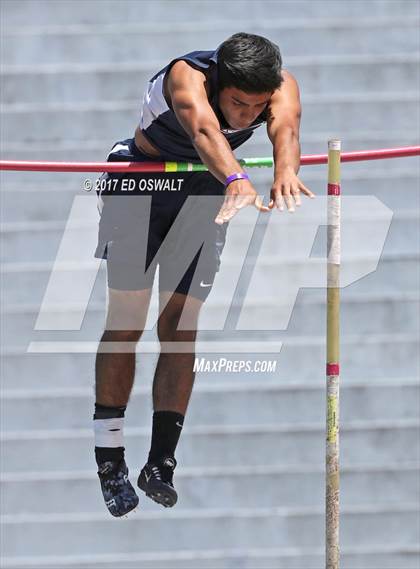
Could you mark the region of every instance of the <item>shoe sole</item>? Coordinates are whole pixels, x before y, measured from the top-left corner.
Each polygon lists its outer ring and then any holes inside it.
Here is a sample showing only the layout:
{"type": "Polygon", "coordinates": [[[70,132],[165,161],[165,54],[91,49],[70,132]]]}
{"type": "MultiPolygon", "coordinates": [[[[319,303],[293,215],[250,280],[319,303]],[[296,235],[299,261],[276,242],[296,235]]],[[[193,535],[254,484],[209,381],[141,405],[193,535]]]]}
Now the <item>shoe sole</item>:
{"type": "Polygon", "coordinates": [[[117,498],[111,498],[108,500],[105,499],[105,492],[109,491],[103,487],[104,482],[100,479],[101,490],[104,499],[105,505],[110,514],[115,518],[120,518],[125,516],[129,513],[133,511],[139,504],[139,498],[130,482],[128,480],[128,490],[131,491],[132,495],[128,501],[126,495],[125,502],[129,501],[129,505],[128,509],[122,510],[117,507],[117,498]]]}
{"type": "Polygon", "coordinates": [[[172,507],[176,504],[178,497],[176,491],[172,488],[166,485],[162,484],[157,487],[153,488],[149,488],[148,485],[144,485],[139,478],[138,487],[151,499],[155,502],[167,508],[172,507]]]}
{"type": "Polygon", "coordinates": [[[137,502],[129,509],[121,513],[113,513],[108,507],[108,510],[111,515],[116,518],[129,517],[126,515],[133,511],[138,507],[139,503],[139,500],[137,496],[137,502]]]}

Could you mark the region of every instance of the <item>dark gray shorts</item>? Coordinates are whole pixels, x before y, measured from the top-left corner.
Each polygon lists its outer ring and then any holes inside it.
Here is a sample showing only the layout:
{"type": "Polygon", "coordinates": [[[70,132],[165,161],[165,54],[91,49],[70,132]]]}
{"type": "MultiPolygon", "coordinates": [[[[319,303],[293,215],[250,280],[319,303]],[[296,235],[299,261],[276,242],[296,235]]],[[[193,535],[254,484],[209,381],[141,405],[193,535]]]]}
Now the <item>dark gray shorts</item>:
{"type": "MultiPolygon", "coordinates": [[[[108,287],[120,290],[144,290],[152,287],[157,266],[159,266],[159,291],[177,292],[195,297],[203,301],[207,298],[220,265],[220,259],[226,238],[227,224],[220,226],[214,220],[224,200],[224,186],[208,172],[181,172],[177,173],[104,174],[98,182],[98,193],[101,205],[98,242],[94,257],[107,259],[108,287]]],[[[116,143],[107,161],[155,161],[139,152],[132,139],[116,143]]]]}

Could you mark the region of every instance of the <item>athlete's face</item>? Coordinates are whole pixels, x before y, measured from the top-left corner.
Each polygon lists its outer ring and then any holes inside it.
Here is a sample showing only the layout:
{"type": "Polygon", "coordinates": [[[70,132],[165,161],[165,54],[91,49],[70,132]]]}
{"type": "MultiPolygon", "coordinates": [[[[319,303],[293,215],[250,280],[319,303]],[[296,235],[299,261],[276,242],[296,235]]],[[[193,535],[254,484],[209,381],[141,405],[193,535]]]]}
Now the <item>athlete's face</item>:
{"type": "Polygon", "coordinates": [[[270,100],[272,92],[266,92],[254,94],[250,94],[233,87],[227,87],[219,92],[219,106],[226,120],[231,127],[237,129],[249,127],[264,109],[270,100]]]}

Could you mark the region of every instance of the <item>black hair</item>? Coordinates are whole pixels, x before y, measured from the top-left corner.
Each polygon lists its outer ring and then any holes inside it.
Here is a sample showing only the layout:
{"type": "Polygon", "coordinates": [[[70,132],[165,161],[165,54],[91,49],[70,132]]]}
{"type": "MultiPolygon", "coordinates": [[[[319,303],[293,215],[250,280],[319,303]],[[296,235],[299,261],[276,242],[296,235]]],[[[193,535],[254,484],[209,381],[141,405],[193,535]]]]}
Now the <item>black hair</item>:
{"type": "Polygon", "coordinates": [[[218,49],[218,63],[219,89],[221,90],[227,87],[234,87],[248,93],[260,93],[273,91],[279,87],[283,81],[281,74],[282,59],[278,46],[262,36],[241,32],[233,35],[222,43],[218,49]]]}

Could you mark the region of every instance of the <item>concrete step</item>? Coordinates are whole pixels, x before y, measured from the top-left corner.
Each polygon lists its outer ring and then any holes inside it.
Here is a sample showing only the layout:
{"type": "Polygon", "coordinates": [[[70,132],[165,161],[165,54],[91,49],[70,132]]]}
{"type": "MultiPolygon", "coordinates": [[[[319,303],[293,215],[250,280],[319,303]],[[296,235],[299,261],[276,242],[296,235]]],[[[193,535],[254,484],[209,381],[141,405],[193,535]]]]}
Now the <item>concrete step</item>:
{"type": "MultiPolygon", "coordinates": [[[[79,195],[87,195],[82,189],[82,185],[73,184],[69,186],[60,184],[58,179],[55,185],[46,185],[38,184],[34,176],[32,186],[4,183],[0,191],[0,197],[2,204],[0,218],[2,222],[49,221],[63,220],[68,218],[74,199],[79,195]]],[[[350,171],[344,171],[342,178],[342,190],[344,196],[366,195],[373,195],[396,213],[410,208],[420,210],[420,198],[415,189],[419,180],[418,170],[413,168],[409,171],[397,168],[392,172],[385,172],[381,169],[374,169],[352,176],[350,171]],[[409,188],[402,201],[401,197],[401,191],[396,190],[396,185],[401,188],[409,188]]],[[[272,181],[272,169],[256,170],[250,172],[255,188],[263,195],[267,195],[272,181]]],[[[307,186],[318,196],[325,196],[325,177],[324,172],[319,171],[317,175],[305,176],[305,169],[301,169],[301,176],[307,186]]],[[[63,154],[56,160],[76,160],[87,161],[86,155],[77,157],[67,156],[67,151],[59,151],[63,154]]],[[[41,154],[35,159],[46,158],[51,159],[50,152],[45,152],[38,150],[41,154]]],[[[31,150],[26,147],[26,152],[20,158],[31,159],[31,150]]],[[[96,179],[94,174],[87,174],[87,178],[96,179]]],[[[104,160],[104,156],[100,156],[99,161],[104,160]]],[[[13,157],[18,160],[18,155],[13,157]]]]}
{"type": "MultiPolygon", "coordinates": [[[[116,139],[123,133],[132,133],[139,118],[140,99],[120,101],[95,101],[95,103],[61,103],[45,105],[37,104],[20,104],[2,105],[2,143],[26,140],[42,142],[61,139],[64,132],[68,138],[75,140],[84,140],[88,134],[94,132],[97,137],[116,139]],[[44,129],[46,124],[50,125],[48,129],[44,129]]],[[[407,130],[419,123],[419,94],[413,90],[412,91],[355,93],[302,94],[302,103],[305,109],[305,115],[302,123],[306,130],[317,131],[325,129],[325,116],[329,116],[328,127],[337,132],[357,128],[357,125],[367,130],[374,130],[383,128],[384,115],[398,129],[407,130]]]]}
{"type": "MultiPolygon", "coordinates": [[[[210,385],[199,381],[195,388],[188,412],[188,424],[193,425],[229,424],[246,425],[250,422],[249,409],[251,400],[253,409],[252,421],[258,424],[297,423],[301,421],[322,421],[325,414],[325,382],[286,385],[274,380],[264,382],[239,384],[210,385]]],[[[91,389],[76,389],[58,390],[34,388],[29,390],[2,390],[1,407],[2,432],[49,429],[54,430],[87,428],[91,426],[95,399],[91,389]]],[[[343,381],[340,413],[342,420],[380,420],[385,417],[391,420],[420,418],[420,410],[418,405],[420,384],[411,380],[399,380],[392,383],[375,381],[348,385],[343,381]]],[[[130,400],[130,413],[127,412],[126,427],[149,427],[151,423],[151,389],[149,385],[133,389],[130,400]]]]}
{"type": "MultiPolygon", "coordinates": [[[[135,19],[129,22],[98,25],[45,25],[9,27],[5,28],[1,63],[14,64],[23,64],[91,62],[113,62],[170,58],[198,49],[214,49],[233,33],[227,15],[222,19],[213,6],[212,15],[206,18],[201,12],[197,18],[191,15],[187,21],[174,23],[167,14],[157,23],[148,22],[140,12],[135,19]]],[[[419,14],[413,14],[411,18],[406,16],[406,9],[398,16],[367,16],[363,14],[353,17],[311,18],[307,16],[289,19],[285,13],[270,14],[269,18],[262,16],[252,17],[247,6],[245,16],[238,18],[237,8],[232,8],[237,29],[252,29],[253,33],[262,35],[279,44],[286,64],[288,55],[307,55],[307,45],[316,46],[317,54],[330,53],[333,44],[335,53],[393,53],[402,51],[413,52],[420,50],[417,32],[419,14]],[[305,42],[296,42],[296,35],[305,36],[305,42]],[[382,40],[384,33],[387,37],[386,45],[382,40]]]]}
{"type": "MultiPolygon", "coordinates": [[[[238,373],[231,368],[227,370],[223,358],[229,362],[244,359],[244,355],[229,347],[211,352],[197,350],[197,357],[207,364],[215,364],[217,369],[205,368],[199,373],[197,381],[203,380],[215,383],[257,381],[266,382],[274,379],[288,384],[297,380],[323,381],[325,377],[325,338],[321,336],[293,336],[289,334],[259,334],[265,343],[283,343],[280,353],[273,352],[268,354],[259,353],[251,347],[255,340],[252,336],[218,332],[215,338],[226,343],[239,335],[245,348],[249,345],[246,361],[277,361],[275,372],[238,373]]],[[[28,354],[26,344],[3,350],[2,365],[2,385],[3,389],[94,388],[94,368],[97,346],[95,342],[80,343],[68,341],[60,343],[64,335],[56,333],[54,339],[48,344],[34,345],[28,354]]],[[[369,379],[393,380],[401,377],[416,378],[419,369],[418,336],[411,334],[380,334],[354,335],[341,337],[341,373],[344,381],[360,380],[369,371],[369,379]]],[[[137,353],[137,382],[146,385],[152,381],[158,353],[137,353]]],[[[214,335],[200,333],[199,342],[204,339],[214,339],[214,335]]],[[[137,349],[142,351],[142,341],[137,349]]]]}
{"type": "MultiPolygon", "coordinates": [[[[122,61],[112,64],[50,64],[23,66],[3,65],[0,74],[3,86],[2,91],[2,100],[3,104],[26,103],[41,103],[45,105],[52,103],[64,103],[108,101],[117,101],[141,98],[149,80],[159,70],[169,64],[167,60],[139,61],[134,59],[132,62],[122,61]],[[31,90],[26,89],[27,84],[31,84],[31,90]]],[[[310,56],[288,57],[285,68],[296,77],[302,93],[325,93],[325,85],[338,84],[342,92],[376,91],[379,83],[385,92],[394,90],[396,85],[411,91],[420,60],[420,54],[403,52],[398,54],[310,56]]]]}
{"type": "MultiPolygon", "coordinates": [[[[299,5],[291,0],[283,0],[280,6],[274,1],[264,1],[265,10],[245,0],[237,0],[234,6],[226,5],[222,0],[180,0],[176,7],[171,0],[162,0],[158,3],[139,5],[131,0],[119,0],[120,10],[116,13],[113,0],[102,0],[100,11],[95,2],[86,2],[82,12],[75,11],[72,0],[40,0],[35,7],[32,0],[21,0],[20,7],[12,0],[3,0],[2,5],[3,9],[2,14],[7,27],[16,26],[20,29],[29,30],[46,25],[77,26],[108,24],[111,20],[115,24],[130,24],[138,22],[161,24],[167,22],[168,29],[173,29],[174,25],[185,23],[185,10],[197,21],[206,22],[218,16],[222,13],[228,17],[235,17],[238,21],[238,14],[244,14],[254,22],[260,20],[269,11],[270,16],[286,19],[294,18],[287,23],[297,25],[302,21],[302,14],[306,16],[306,24],[314,26],[320,18],[361,18],[367,15],[359,3],[342,3],[332,4],[328,1],[300,0],[299,5]],[[172,28],[168,27],[171,22],[172,28]]],[[[369,7],[369,16],[377,20],[384,17],[401,19],[401,15],[405,13],[407,20],[420,14],[415,2],[408,3],[404,0],[385,1],[381,0],[371,0],[369,7]]],[[[242,26],[238,22],[238,29],[242,26]]]]}
{"type": "MultiPolygon", "coordinates": [[[[325,423],[275,425],[186,426],[177,449],[178,463],[187,466],[214,466],[222,464],[229,466],[244,464],[248,466],[262,464],[271,466],[282,464],[315,462],[325,455],[324,443],[325,423]]],[[[8,471],[28,471],[28,457],[31,456],[30,469],[36,471],[71,470],[77,465],[77,469],[90,469],[95,466],[93,428],[54,430],[10,431],[1,435],[1,453],[3,464],[7,465],[8,471]]],[[[395,421],[354,421],[341,423],[341,448],[348,464],[359,464],[363,462],[397,462],[409,456],[413,460],[419,460],[417,443],[419,426],[419,420],[406,419],[395,421]]],[[[150,428],[125,428],[125,445],[129,462],[135,468],[142,468],[150,446],[150,428]]]]}
{"type": "MultiPolygon", "coordinates": [[[[269,548],[275,540],[278,547],[318,547],[324,540],[323,508],[272,508],[217,509],[210,511],[184,510],[135,514],[121,524],[116,524],[107,513],[23,515],[3,517],[4,555],[9,556],[20,550],[29,555],[82,555],[98,552],[102,554],[119,553],[134,553],[140,550],[165,551],[170,550],[255,547],[269,548]]],[[[382,506],[356,505],[342,509],[341,540],[344,547],[356,543],[361,546],[384,543],[395,545],[417,546],[419,517],[417,507],[409,504],[382,506]]]]}
{"type": "MultiPolygon", "coordinates": [[[[319,569],[324,562],[323,548],[301,549],[295,550],[291,548],[249,549],[243,548],[232,550],[203,550],[162,553],[151,552],[130,554],[50,556],[42,557],[12,557],[4,558],[4,568],[18,567],[22,569],[28,567],[54,567],[54,569],[63,569],[67,567],[102,567],[112,567],[123,562],[124,568],[149,569],[195,569],[198,564],[204,569],[235,569],[239,564],[244,569],[319,569]]],[[[382,546],[373,547],[355,547],[341,548],[340,553],[341,566],[345,569],[393,569],[398,566],[407,569],[417,569],[420,546],[382,546]]]]}
{"type": "MultiPolygon", "coordinates": [[[[255,548],[169,551],[171,552],[142,552],[130,554],[103,554],[39,556],[20,556],[3,558],[3,569],[38,567],[60,569],[71,567],[87,568],[96,567],[103,569],[123,565],[125,569],[195,569],[199,566],[204,569],[237,569],[239,563],[242,569],[319,569],[325,562],[324,548],[272,548],[255,548]]],[[[393,569],[397,568],[418,569],[420,545],[407,546],[383,544],[374,546],[358,546],[340,547],[340,565],[345,569],[393,569]]]]}
{"type": "MultiPolygon", "coordinates": [[[[366,276],[342,290],[342,298],[349,294],[367,293],[385,295],[392,293],[405,293],[418,289],[419,283],[418,265],[420,258],[418,254],[385,254],[381,256],[376,271],[370,273],[372,265],[376,261],[369,257],[348,259],[345,266],[355,274],[365,274],[366,276]]],[[[3,310],[13,305],[25,306],[32,305],[41,305],[54,265],[47,262],[19,263],[21,262],[0,264],[2,279],[2,296],[0,303],[3,310]]],[[[296,282],[311,283],[312,268],[298,259],[289,259],[282,263],[282,285],[285,290],[292,290],[296,282]]],[[[74,288],[77,282],[86,282],[88,271],[96,269],[93,261],[75,266],[71,263],[57,265],[54,270],[68,281],[72,280],[74,288]]],[[[101,263],[95,285],[90,296],[90,302],[103,305],[106,301],[106,263],[101,263]]],[[[226,292],[221,293],[214,289],[205,306],[209,304],[217,306],[226,296],[226,292]]],[[[299,291],[300,295],[325,298],[325,290],[312,288],[299,291]]],[[[269,270],[277,261],[273,256],[261,260],[261,267],[269,270]]],[[[229,263],[224,259],[224,266],[236,267],[237,263],[229,263]]],[[[223,278],[221,272],[218,277],[223,278]]],[[[264,302],[271,302],[268,298],[264,302]]]]}
{"type": "MultiPolygon", "coordinates": [[[[0,258],[2,263],[23,262],[50,262],[55,260],[67,221],[29,221],[27,222],[4,222],[0,228],[3,245],[0,258]]],[[[381,231],[390,224],[383,251],[387,253],[419,253],[419,210],[410,211],[406,210],[394,213],[385,210],[379,214],[359,212],[350,212],[351,203],[348,203],[345,212],[343,207],[342,224],[343,239],[362,231],[367,238],[370,231],[374,237],[376,231],[381,231]]],[[[309,217],[311,204],[305,203],[305,215],[301,209],[291,218],[287,212],[280,213],[274,210],[270,217],[270,239],[265,239],[264,246],[260,251],[260,255],[274,255],[285,260],[296,255],[293,248],[294,237],[306,229],[308,233],[308,238],[313,238],[311,226],[317,223],[322,223],[325,216],[309,217]],[[284,226],[286,222],[291,231],[285,236],[284,226]],[[282,237],[282,242],[275,238],[282,237]]],[[[92,249],[92,259],[97,243],[97,218],[89,220],[72,220],[71,230],[80,240],[82,235],[84,247],[92,249]]],[[[225,247],[223,260],[230,261],[226,258],[228,250],[237,256],[239,247],[243,244],[243,239],[238,231],[228,231],[228,246],[225,247]]],[[[318,243],[314,243],[311,255],[320,257],[323,245],[322,232],[318,237],[318,243]]],[[[343,250],[343,264],[346,254],[354,255],[355,251],[343,250]]],[[[254,212],[250,210],[244,213],[252,215],[254,212]]],[[[242,223],[238,216],[236,223],[242,223]]],[[[253,228],[252,224],[247,228],[253,228]]]]}
{"type": "MultiPolygon", "coordinates": [[[[313,465],[292,467],[243,466],[206,469],[194,468],[176,470],[175,483],[179,497],[178,507],[190,509],[238,508],[246,503],[247,507],[269,507],[276,504],[286,507],[316,507],[323,503],[325,488],[325,474],[323,468],[313,465]]],[[[2,514],[9,516],[23,514],[76,514],[82,511],[103,513],[104,506],[95,469],[89,471],[6,473],[1,477],[2,497],[2,514]]],[[[350,467],[340,469],[340,503],[343,508],[355,504],[414,503],[419,501],[419,465],[414,463],[402,463],[390,465],[360,465],[356,468],[350,467]]],[[[141,499],[141,511],[155,511],[159,509],[153,501],[141,499]]],[[[138,471],[133,469],[129,474],[135,488],[138,471]]]]}
{"type": "MultiPolygon", "coordinates": [[[[360,294],[341,299],[341,327],[344,334],[356,331],[360,334],[380,333],[385,328],[388,332],[403,333],[417,333],[420,327],[419,308],[420,297],[417,291],[402,293],[394,293],[386,295],[379,292],[360,294]]],[[[241,313],[239,324],[244,330],[260,330],[262,325],[264,330],[282,330],[284,325],[289,333],[296,335],[323,334],[326,328],[326,300],[306,295],[288,304],[274,296],[266,296],[262,301],[249,300],[241,313]]],[[[81,331],[74,326],[70,333],[74,339],[98,338],[104,329],[105,303],[91,303],[85,313],[85,306],[81,304],[68,306],[57,303],[56,308],[45,312],[43,318],[48,318],[51,326],[50,330],[60,330],[65,317],[68,321],[80,313],[84,314],[81,331]]],[[[21,342],[35,340],[37,335],[34,329],[41,306],[37,303],[27,305],[10,305],[2,314],[2,341],[4,346],[12,346],[18,337],[21,342]]],[[[226,297],[222,300],[214,301],[203,307],[199,323],[199,330],[217,330],[220,322],[225,322],[229,306],[240,309],[241,303],[231,306],[231,299],[226,297]]],[[[158,308],[157,303],[149,309],[157,316],[158,308]]],[[[149,311],[149,323],[153,326],[156,320],[149,311]]]]}

